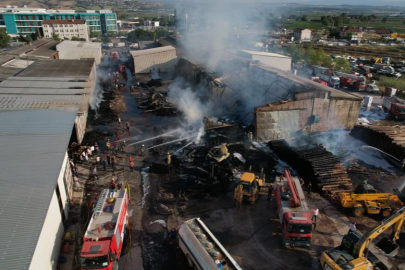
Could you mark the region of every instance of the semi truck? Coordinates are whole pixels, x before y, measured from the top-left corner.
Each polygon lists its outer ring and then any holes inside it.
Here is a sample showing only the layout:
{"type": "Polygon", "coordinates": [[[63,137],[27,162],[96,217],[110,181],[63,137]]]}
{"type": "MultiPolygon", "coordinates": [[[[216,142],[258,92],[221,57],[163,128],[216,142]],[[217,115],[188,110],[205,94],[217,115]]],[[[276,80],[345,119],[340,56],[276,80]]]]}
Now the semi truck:
{"type": "Polygon", "coordinates": [[[314,75],[320,79],[326,82],[327,82],[328,85],[334,88],[338,88],[340,84],[340,80],[338,76],[335,75],[333,71],[325,67],[319,66],[312,66],[313,72],[314,75]]]}
{"type": "Polygon", "coordinates": [[[216,270],[220,269],[229,270],[242,270],[242,269],[221,244],[203,222],[200,218],[194,218],[184,222],[180,227],[177,236],[178,244],[185,255],[190,268],[200,270],[216,270]]]}
{"type": "Polygon", "coordinates": [[[126,189],[120,191],[103,189],[100,194],[83,238],[83,245],[80,253],[81,269],[106,270],[118,270],[118,261],[121,255],[122,248],[129,217],[128,212],[128,194],[126,189]]]}
{"type": "Polygon", "coordinates": [[[283,244],[290,247],[299,246],[310,246],[312,237],[312,227],[311,214],[306,201],[301,185],[300,180],[296,177],[292,177],[288,169],[284,169],[284,176],[276,177],[274,195],[276,200],[277,210],[279,217],[282,233],[281,233],[283,244]]]}
{"type": "Polygon", "coordinates": [[[383,99],[382,106],[384,111],[389,113],[391,117],[397,120],[401,120],[405,119],[405,101],[394,96],[390,97],[386,95],[383,99]]]}

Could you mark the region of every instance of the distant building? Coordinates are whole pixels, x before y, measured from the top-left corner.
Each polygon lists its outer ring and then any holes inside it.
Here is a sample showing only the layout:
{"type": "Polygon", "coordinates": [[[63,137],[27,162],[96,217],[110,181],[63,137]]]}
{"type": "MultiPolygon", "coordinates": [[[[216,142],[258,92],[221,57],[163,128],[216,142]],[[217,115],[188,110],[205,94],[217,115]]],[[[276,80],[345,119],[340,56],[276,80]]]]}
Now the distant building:
{"type": "Polygon", "coordinates": [[[50,38],[54,35],[58,35],[62,39],[66,39],[64,38],[70,39],[74,37],[85,39],[87,41],[89,40],[88,27],[85,20],[77,20],[74,19],[70,20],[44,20],[43,22],[44,36],[50,38]]]}
{"type": "Polygon", "coordinates": [[[139,18],[135,17],[137,18],[125,19],[117,20],[117,24],[119,28],[120,32],[121,30],[121,28],[136,28],[134,27],[139,26],[139,18]]]}
{"type": "Polygon", "coordinates": [[[357,29],[345,29],[339,32],[339,38],[342,39],[346,39],[350,38],[351,41],[360,41],[363,36],[363,32],[361,30],[357,29]]]}
{"type": "Polygon", "coordinates": [[[87,59],[94,59],[96,64],[100,64],[102,55],[101,43],[92,42],[76,41],[64,41],[59,44],[56,47],[59,54],[59,59],[70,59],[74,60],[87,59]]]}
{"type": "Polygon", "coordinates": [[[159,21],[155,21],[147,20],[148,21],[144,21],[144,26],[154,27],[158,27],[160,26],[160,22],[159,21]]]}
{"type": "Polygon", "coordinates": [[[169,46],[164,46],[164,47],[135,51],[130,52],[132,56],[134,61],[135,73],[145,73],[164,72],[168,72],[173,71],[175,66],[177,63],[177,57],[176,48],[169,46]]]}
{"type": "Polygon", "coordinates": [[[297,40],[303,41],[307,41],[311,40],[311,31],[310,29],[306,29],[296,28],[298,29],[294,29],[293,34],[294,39],[297,40]]]}
{"type": "Polygon", "coordinates": [[[110,10],[102,10],[98,11],[92,10],[87,10],[83,12],[77,12],[74,10],[53,10],[41,8],[37,8],[10,6],[4,8],[0,8],[0,25],[5,26],[8,34],[12,36],[16,36],[20,34],[25,34],[38,33],[40,37],[44,36],[43,30],[43,20],[85,20],[90,32],[93,31],[105,34],[109,32],[118,30],[116,21],[117,15],[110,10]]]}
{"type": "Polygon", "coordinates": [[[383,37],[389,37],[391,35],[392,31],[388,29],[377,29],[376,32],[376,34],[381,35],[383,37]]]}
{"type": "Polygon", "coordinates": [[[238,53],[239,56],[250,59],[251,60],[260,62],[262,64],[279,69],[285,71],[290,71],[291,69],[291,64],[292,60],[291,57],[286,56],[284,55],[273,53],[256,51],[244,50],[240,50],[238,53]]]}

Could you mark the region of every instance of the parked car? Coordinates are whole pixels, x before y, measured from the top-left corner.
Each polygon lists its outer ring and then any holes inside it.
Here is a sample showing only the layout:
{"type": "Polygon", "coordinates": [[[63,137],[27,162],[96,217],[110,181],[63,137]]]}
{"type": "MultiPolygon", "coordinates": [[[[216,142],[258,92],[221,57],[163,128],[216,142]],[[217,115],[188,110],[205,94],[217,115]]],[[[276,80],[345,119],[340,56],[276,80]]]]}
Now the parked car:
{"type": "Polygon", "coordinates": [[[396,70],[396,71],[402,74],[405,74],[405,69],[403,68],[399,69],[396,70]]]}
{"type": "Polygon", "coordinates": [[[379,93],[379,89],[377,85],[373,84],[370,84],[366,85],[366,87],[365,91],[367,92],[374,93],[379,93]]]}

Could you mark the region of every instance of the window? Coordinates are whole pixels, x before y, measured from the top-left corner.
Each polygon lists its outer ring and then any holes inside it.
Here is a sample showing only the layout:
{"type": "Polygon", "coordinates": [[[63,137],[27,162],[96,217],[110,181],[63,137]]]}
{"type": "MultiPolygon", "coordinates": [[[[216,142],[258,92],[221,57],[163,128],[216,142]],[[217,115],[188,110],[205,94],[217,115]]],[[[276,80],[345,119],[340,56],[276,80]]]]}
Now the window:
{"type": "Polygon", "coordinates": [[[76,32],[78,32],[78,29],[75,29],[76,32]]]}
{"type": "Polygon", "coordinates": [[[72,23],[71,25],[70,23],[70,27],[73,27],[72,23]]]}

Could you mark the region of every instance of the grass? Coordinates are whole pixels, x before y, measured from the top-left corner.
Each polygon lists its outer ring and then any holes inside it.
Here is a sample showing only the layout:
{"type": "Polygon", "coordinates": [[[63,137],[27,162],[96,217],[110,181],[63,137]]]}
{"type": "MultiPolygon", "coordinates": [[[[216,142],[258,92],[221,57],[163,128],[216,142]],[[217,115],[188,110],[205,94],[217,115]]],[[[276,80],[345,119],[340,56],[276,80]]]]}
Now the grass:
{"type": "Polygon", "coordinates": [[[376,82],[380,89],[382,89],[385,87],[389,87],[396,88],[400,90],[405,90],[405,78],[404,76],[398,79],[392,77],[380,76],[379,75],[379,80],[376,82]]]}
{"type": "MultiPolygon", "coordinates": [[[[380,20],[376,20],[371,22],[363,22],[351,19],[349,25],[356,27],[362,26],[363,27],[369,27],[385,29],[393,30],[395,32],[401,33],[405,33],[405,24],[402,24],[405,20],[393,19],[388,19],[386,23],[384,23],[380,20]]],[[[324,28],[329,28],[319,22],[306,21],[297,21],[288,21],[283,25],[288,29],[303,28],[316,29],[316,30],[324,28]]],[[[315,20],[320,20],[320,17],[310,16],[307,18],[315,20]]]]}

